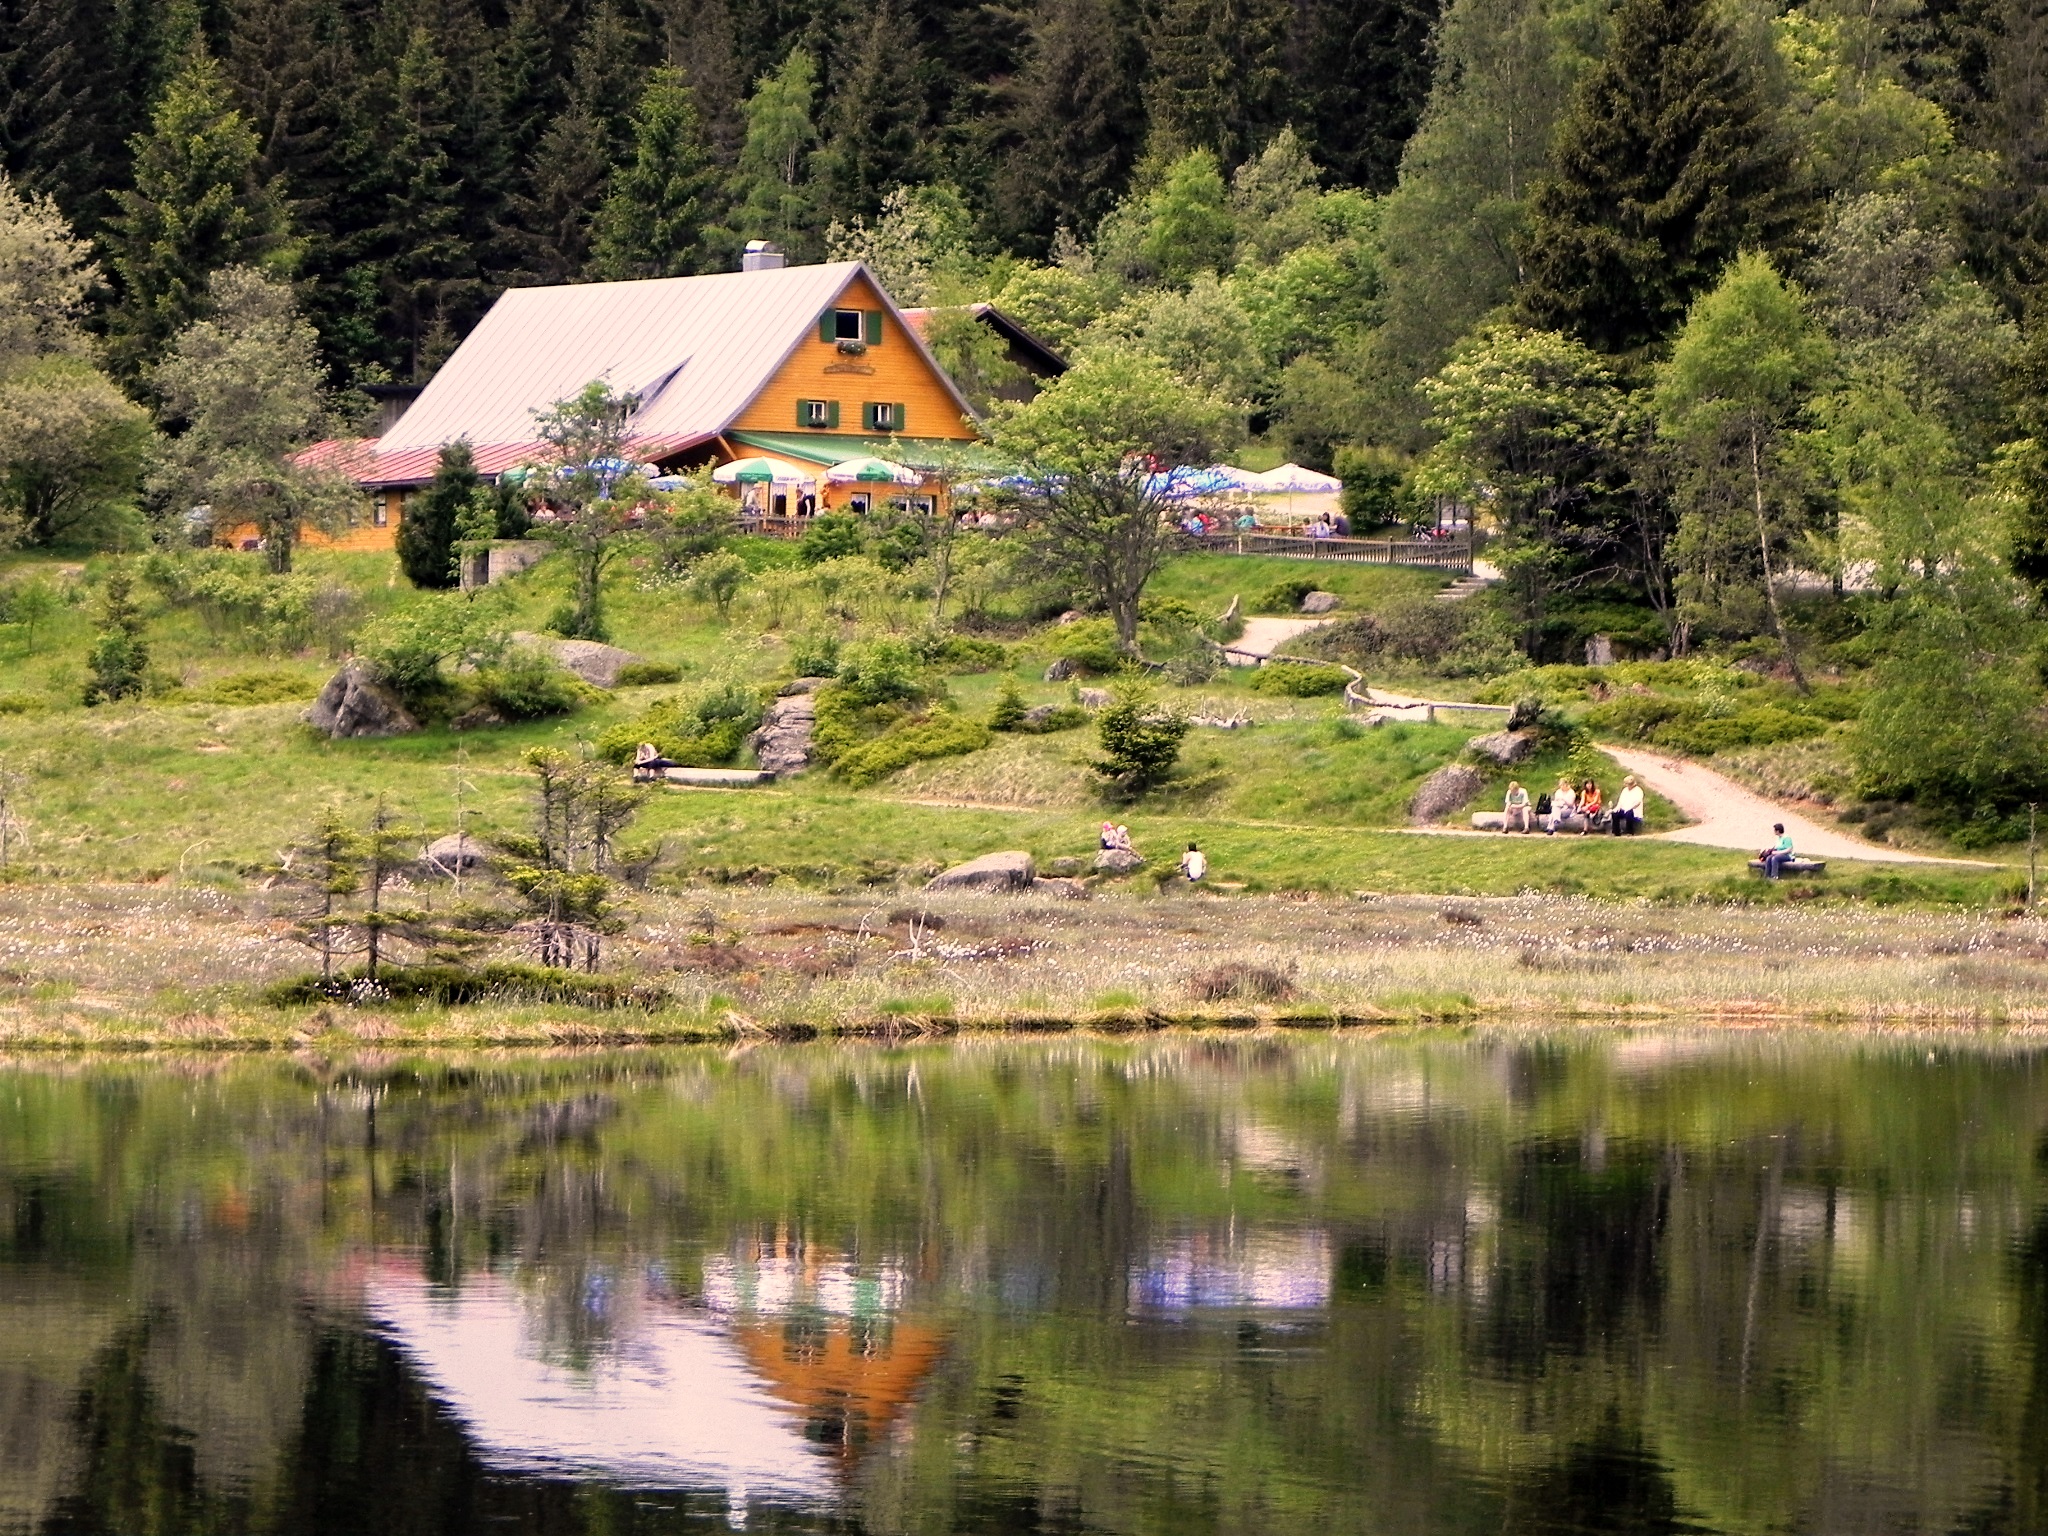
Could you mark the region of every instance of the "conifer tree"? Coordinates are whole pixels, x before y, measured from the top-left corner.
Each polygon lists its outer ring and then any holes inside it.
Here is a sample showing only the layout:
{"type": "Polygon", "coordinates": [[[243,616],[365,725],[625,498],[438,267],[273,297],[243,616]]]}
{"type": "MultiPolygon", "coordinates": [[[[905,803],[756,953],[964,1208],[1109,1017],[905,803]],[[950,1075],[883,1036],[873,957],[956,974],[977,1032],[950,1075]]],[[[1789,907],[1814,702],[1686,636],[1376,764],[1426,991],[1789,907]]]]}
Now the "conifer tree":
{"type": "Polygon", "coordinates": [[[1282,124],[1285,112],[1283,58],[1290,8],[1277,0],[1161,0],[1148,35],[1150,77],[1143,91],[1153,133],[1161,143],[1212,150],[1231,166],[1255,152],[1265,138],[1282,124]]]}
{"type": "Polygon", "coordinates": [[[601,4],[591,15],[575,49],[573,70],[565,106],[541,137],[530,166],[528,191],[517,207],[525,237],[520,267],[533,278],[547,282],[568,282],[582,276],[589,259],[591,224],[604,195],[607,176],[632,144],[631,108],[638,95],[640,37],[610,4],[601,4]]]}
{"type": "Polygon", "coordinates": [[[1129,174],[1142,111],[1127,84],[1136,64],[1105,0],[1041,0],[1033,18],[1025,66],[1012,91],[1006,127],[1015,140],[999,173],[995,194],[1004,228],[1042,253],[1059,228],[1089,232],[1109,210],[1129,174]]]}
{"type": "Polygon", "coordinates": [[[742,110],[743,88],[732,12],[725,0],[668,0],[662,15],[663,48],[668,62],[680,71],[693,96],[708,148],[715,162],[728,168],[735,164],[746,132],[742,110]]]}
{"type": "Polygon", "coordinates": [[[1784,172],[1783,149],[1772,139],[1760,93],[1736,58],[1708,0],[1622,0],[1613,19],[1609,52],[1585,80],[1558,131],[1549,174],[1532,195],[1532,223],[1521,248],[1527,276],[1520,306],[1532,325],[1569,330],[1597,349],[1615,355],[1656,346],[1744,244],[1766,240],[1774,233],[1784,172]]]}
{"type": "Polygon", "coordinates": [[[859,33],[852,59],[837,81],[827,116],[826,142],[819,158],[830,213],[843,220],[874,217],[888,192],[900,185],[923,180],[922,130],[925,116],[918,84],[920,53],[914,34],[893,0],[881,0],[859,33]]]}
{"type": "Polygon", "coordinates": [[[443,312],[446,292],[469,276],[473,265],[461,229],[462,172],[451,155],[455,134],[446,68],[425,27],[414,27],[398,64],[387,154],[390,177],[379,243],[385,252],[384,279],[399,356],[406,377],[423,378],[422,349],[443,312]]]}
{"type": "Polygon", "coordinates": [[[1339,182],[1382,193],[1394,186],[1403,148],[1416,129],[1431,85],[1432,35],[1441,9],[1435,0],[1311,0],[1296,7],[1294,26],[1287,46],[1288,72],[1295,85],[1292,121],[1316,159],[1339,182]]]}
{"type": "Polygon", "coordinates": [[[172,336],[205,310],[208,275],[232,265],[286,265],[290,259],[285,211],[257,172],[259,148],[254,132],[232,105],[219,65],[202,50],[192,51],[154,112],[150,134],[136,140],[134,188],[122,192],[109,240],[123,293],[111,319],[110,348],[117,368],[133,378],[156,359],[172,336]]]}
{"type": "Polygon", "coordinates": [[[745,237],[774,239],[791,253],[802,253],[813,242],[820,222],[814,190],[807,177],[811,148],[819,138],[813,117],[817,83],[815,59],[806,49],[793,48],[776,70],[762,77],[745,105],[746,133],[733,183],[736,228],[745,237]]]}
{"type": "Polygon", "coordinates": [[[435,474],[427,490],[408,507],[395,539],[400,568],[415,587],[444,590],[457,584],[451,558],[460,519],[482,482],[476,471],[471,445],[464,439],[441,448],[435,474]]]}
{"type": "Polygon", "coordinates": [[[103,125],[115,112],[113,75],[107,64],[108,41],[114,31],[115,9],[107,0],[14,0],[0,4],[0,164],[13,172],[23,186],[51,196],[74,224],[93,228],[106,213],[102,189],[114,179],[108,157],[103,125]]]}
{"type": "Polygon", "coordinates": [[[575,11],[567,0],[516,0],[497,50],[498,95],[506,125],[510,151],[519,165],[527,164],[547,128],[566,109],[572,52],[576,36],[575,11]]]}
{"type": "Polygon", "coordinates": [[[608,195],[595,220],[592,272],[601,278],[616,279],[676,276],[695,270],[704,260],[704,229],[716,181],[691,90],[678,69],[664,68],[654,73],[635,113],[635,148],[631,159],[613,170],[608,195]]]}
{"type": "Polygon", "coordinates": [[[324,361],[336,381],[351,377],[373,363],[378,353],[379,296],[370,262],[371,233],[381,218],[380,189],[363,99],[366,84],[336,0],[236,0],[225,65],[260,147],[258,177],[281,190],[303,247],[299,268],[307,312],[321,335],[324,361]]]}

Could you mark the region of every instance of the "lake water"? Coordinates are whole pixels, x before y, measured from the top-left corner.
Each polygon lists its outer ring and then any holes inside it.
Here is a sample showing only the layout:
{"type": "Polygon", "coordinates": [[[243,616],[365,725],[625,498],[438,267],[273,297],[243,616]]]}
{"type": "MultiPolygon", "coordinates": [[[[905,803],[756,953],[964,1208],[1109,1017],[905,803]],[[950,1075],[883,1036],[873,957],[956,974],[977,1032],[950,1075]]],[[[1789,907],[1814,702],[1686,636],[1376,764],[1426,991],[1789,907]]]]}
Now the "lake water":
{"type": "Polygon", "coordinates": [[[2048,1518],[2048,1056],[2013,1046],[1821,1035],[1598,1035],[1492,1038],[1154,1037],[1131,1041],[975,1040],[909,1049],[814,1044],[647,1055],[355,1060],[26,1061],[0,1072],[0,1532],[652,1533],[685,1530],[1068,1533],[2041,1532],[2048,1518]]]}

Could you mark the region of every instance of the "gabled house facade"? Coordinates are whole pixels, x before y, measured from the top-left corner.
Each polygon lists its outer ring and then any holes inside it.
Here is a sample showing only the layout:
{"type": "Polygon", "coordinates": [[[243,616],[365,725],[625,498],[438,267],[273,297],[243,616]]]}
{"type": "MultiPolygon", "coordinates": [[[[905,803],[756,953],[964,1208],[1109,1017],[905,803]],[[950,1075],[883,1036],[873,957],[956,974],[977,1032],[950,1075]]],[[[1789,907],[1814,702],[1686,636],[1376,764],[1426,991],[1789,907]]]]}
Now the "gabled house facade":
{"type": "MultiPolygon", "coordinates": [[[[354,447],[350,471],[371,497],[364,528],[344,537],[390,543],[407,496],[431,481],[442,447],[465,438],[486,478],[540,459],[545,451],[535,432],[535,415],[598,379],[640,401],[631,422],[633,457],[670,471],[767,453],[819,468],[862,456],[880,456],[923,469],[953,462],[979,438],[974,411],[864,264],[849,262],[639,281],[507,290],[382,438],[354,447]]],[[[776,490],[789,513],[867,503],[875,489],[821,482],[800,496],[776,490]]]]}

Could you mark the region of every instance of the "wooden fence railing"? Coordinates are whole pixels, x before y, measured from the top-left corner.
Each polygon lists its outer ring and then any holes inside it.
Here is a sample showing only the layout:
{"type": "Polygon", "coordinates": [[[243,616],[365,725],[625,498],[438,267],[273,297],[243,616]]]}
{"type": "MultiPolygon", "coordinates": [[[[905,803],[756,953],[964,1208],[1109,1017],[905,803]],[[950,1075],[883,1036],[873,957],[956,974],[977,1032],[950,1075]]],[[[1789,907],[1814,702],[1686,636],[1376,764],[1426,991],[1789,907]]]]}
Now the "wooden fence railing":
{"type": "Polygon", "coordinates": [[[1402,539],[1379,540],[1335,537],[1323,538],[1245,531],[1186,537],[1184,547],[1192,552],[1244,555],[1261,555],[1355,563],[1449,569],[1468,574],[1473,570],[1473,548],[1469,539],[1430,540],[1402,539]]]}

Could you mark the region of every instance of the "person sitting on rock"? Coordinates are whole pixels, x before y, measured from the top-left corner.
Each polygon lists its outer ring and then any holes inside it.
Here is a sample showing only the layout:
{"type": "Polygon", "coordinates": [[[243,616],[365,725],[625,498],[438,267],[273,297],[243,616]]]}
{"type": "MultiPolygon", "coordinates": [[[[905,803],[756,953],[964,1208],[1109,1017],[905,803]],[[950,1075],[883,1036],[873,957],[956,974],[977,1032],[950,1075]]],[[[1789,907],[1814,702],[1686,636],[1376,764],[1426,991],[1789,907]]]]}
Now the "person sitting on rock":
{"type": "Polygon", "coordinates": [[[1545,825],[1546,834],[1554,835],[1576,812],[1577,796],[1573,786],[1568,778],[1561,776],[1551,795],[1551,814],[1545,825]]]}
{"type": "Polygon", "coordinates": [[[1527,833],[1533,830],[1530,800],[1527,789],[1518,781],[1510,780],[1504,799],[1502,829],[1504,833],[1515,831],[1527,833]]]}
{"type": "Polygon", "coordinates": [[[1592,832],[1603,811],[1603,796],[1597,781],[1589,778],[1585,781],[1578,799],[1578,810],[1584,822],[1581,835],[1592,832]]]}
{"type": "Polygon", "coordinates": [[[1781,878],[1783,867],[1795,858],[1792,839],[1783,824],[1773,824],[1773,830],[1777,835],[1774,845],[1759,854],[1766,879],[1776,880],[1781,878]]]}
{"type": "Polygon", "coordinates": [[[1610,816],[1610,832],[1616,836],[1637,834],[1641,828],[1645,793],[1634,776],[1626,776],[1610,816]]]}

